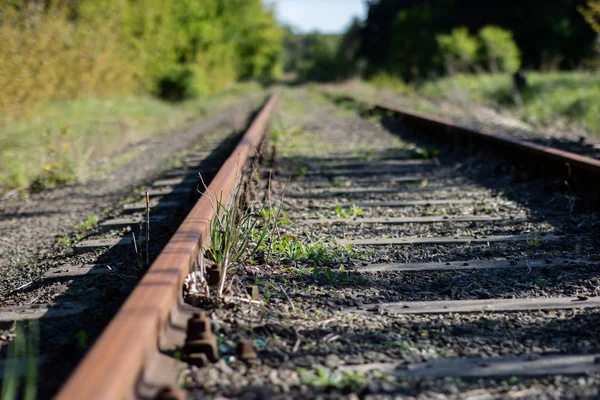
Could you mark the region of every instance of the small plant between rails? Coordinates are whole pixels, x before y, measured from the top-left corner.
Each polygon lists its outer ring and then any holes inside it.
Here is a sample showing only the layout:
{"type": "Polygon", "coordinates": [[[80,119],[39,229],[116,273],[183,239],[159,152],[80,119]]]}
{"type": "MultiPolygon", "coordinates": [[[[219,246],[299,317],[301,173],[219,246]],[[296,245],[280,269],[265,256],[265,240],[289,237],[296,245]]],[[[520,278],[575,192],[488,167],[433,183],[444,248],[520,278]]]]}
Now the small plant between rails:
{"type": "MultiPolygon", "coordinates": [[[[355,254],[351,245],[341,245],[321,241],[307,242],[281,231],[280,227],[292,224],[282,207],[284,191],[278,201],[271,201],[270,176],[268,186],[269,194],[263,202],[258,199],[250,200],[253,185],[258,185],[252,177],[258,175],[256,166],[245,179],[239,179],[228,205],[226,205],[222,197],[218,198],[207,192],[215,211],[215,216],[210,225],[210,241],[199,255],[198,270],[189,275],[185,284],[188,300],[195,305],[207,305],[211,303],[240,301],[261,304],[255,299],[244,296],[250,290],[243,290],[237,276],[241,269],[258,264],[264,264],[286,262],[295,264],[300,262],[313,263],[312,268],[300,267],[299,272],[306,271],[314,280],[322,277],[329,283],[348,281],[348,273],[342,265],[331,269],[327,264],[342,262],[355,254]]],[[[351,218],[363,213],[360,207],[353,206],[347,209],[339,209],[339,216],[343,218],[351,218]]]]}

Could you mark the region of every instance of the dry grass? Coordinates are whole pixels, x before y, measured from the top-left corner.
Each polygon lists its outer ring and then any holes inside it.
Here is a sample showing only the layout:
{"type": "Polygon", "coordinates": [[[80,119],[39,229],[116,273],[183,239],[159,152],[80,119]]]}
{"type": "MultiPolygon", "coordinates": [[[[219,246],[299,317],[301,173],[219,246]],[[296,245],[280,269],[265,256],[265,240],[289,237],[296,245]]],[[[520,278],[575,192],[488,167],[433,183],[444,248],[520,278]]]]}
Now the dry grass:
{"type": "Polygon", "coordinates": [[[109,20],[104,23],[74,24],[69,23],[66,7],[52,6],[50,10],[43,11],[41,3],[28,2],[19,13],[9,6],[2,10],[0,24],[0,80],[0,111],[6,114],[17,115],[28,114],[39,104],[49,99],[74,98],[91,95],[101,96],[131,93],[139,86],[135,76],[140,72],[137,64],[133,62],[132,57],[119,42],[114,26],[116,22],[109,20]]]}
{"type": "Polygon", "coordinates": [[[519,118],[539,129],[551,126],[558,120],[562,120],[571,125],[582,128],[596,135],[600,134],[600,82],[598,73],[586,72],[529,72],[528,77],[528,86],[523,92],[518,102],[515,98],[512,86],[512,80],[510,74],[488,74],[456,75],[428,83],[419,89],[420,93],[433,98],[441,97],[456,103],[462,103],[467,108],[471,103],[488,105],[501,110],[510,112],[519,118]]]}
{"type": "Polygon", "coordinates": [[[95,98],[55,101],[38,106],[33,116],[0,117],[0,163],[3,167],[0,171],[0,193],[15,188],[27,188],[33,184],[34,189],[88,179],[98,169],[103,169],[107,161],[136,150],[134,144],[151,136],[167,132],[184,124],[191,119],[196,119],[237,102],[246,94],[260,89],[256,84],[243,84],[218,94],[174,105],[146,96],[133,97],[95,98]]]}

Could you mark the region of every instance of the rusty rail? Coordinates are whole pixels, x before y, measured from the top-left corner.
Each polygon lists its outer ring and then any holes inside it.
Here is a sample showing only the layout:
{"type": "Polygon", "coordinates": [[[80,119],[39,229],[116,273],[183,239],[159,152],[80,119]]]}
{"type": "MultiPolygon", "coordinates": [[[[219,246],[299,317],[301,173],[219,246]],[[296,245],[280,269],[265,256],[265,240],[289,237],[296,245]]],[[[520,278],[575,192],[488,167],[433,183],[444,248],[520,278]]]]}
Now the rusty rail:
{"type": "MultiPolygon", "coordinates": [[[[564,190],[568,192],[582,194],[592,198],[596,201],[600,201],[600,160],[510,137],[505,135],[489,133],[442,118],[423,114],[407,110],[397,106],[378,102],[374,104],[369,104],[374,110],[384,113],[392,113],[394,117],[404,122],[415,131],[416,136],[429,139],[433,138],[443,142],[466,147],[469,151],[482,150],[497,154],[525,165],[543,178],[549,178],[560,179],[564,190]]],[[[351,96],[331,94],[342,100],[368,104],[351,96]]]]}
{"type": "MultiPolygon", "coordinates": [[[[215,214],[213,206],[207,196],[202,196],[113,319],[92,348],[57,395],[56,399],[102,399],[111,400],[137,397],[136,390],[146,362],[157,350],[163,332],[171,314],[180,301],[180,292],[184,278],[194,266],[199,252],[208,235],[209,225],[215,214]]],[[[208,187],[208,191],[220,198],[228,199],[238,177],[248,158],[252,156],[267,131],[270,115],[279,99],[277,94],[271,96],[252,123],[231,155],[223,165],[208,187]]]]}

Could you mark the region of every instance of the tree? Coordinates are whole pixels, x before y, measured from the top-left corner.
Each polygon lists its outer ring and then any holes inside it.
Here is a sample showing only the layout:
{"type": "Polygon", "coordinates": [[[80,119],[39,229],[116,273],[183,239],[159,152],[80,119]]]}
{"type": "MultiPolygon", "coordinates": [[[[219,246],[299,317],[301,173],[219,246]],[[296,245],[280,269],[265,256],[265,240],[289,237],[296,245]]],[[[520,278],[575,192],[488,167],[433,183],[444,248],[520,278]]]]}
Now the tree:
{"type": "Polygon", "coordinates": [[[511,32],[521,54],[522,64],[528,68],[555,67],[567,69],[579,67],[585,59],[592,57],[595,53],[596,34],[581,16],[578,10],[588,2],[598,3],[600,0],[431,0],[371,0],[362,32],[362,44],[358,55],[368,61],[367,73],[384,70],[407,79],[418,79],[442,73],[443,69],[435,59],[438,49],[437,35],[446,34],[456,27],[464,26],[471,32],[477,32],[486,25],[499,26],[511,32]]]}
{"type": "Polygon", "coordinates": [[[451,34],[447,35],[438,35],[436,38],[440,53],[444,63],[449,73],[458,72],[468,72],[474,67],[478,47],[478,43],[476,38],[470,35],[466,27],[459,27],[452,30],[451,34]]]}
{"type": "Polygon", "coordinates": [[[585,19],[592,28],[596,33],[600,34],[600,0],[589,0],[584,8],[584,6],[578,7],[578,11],[583,15],[585,19]]]}

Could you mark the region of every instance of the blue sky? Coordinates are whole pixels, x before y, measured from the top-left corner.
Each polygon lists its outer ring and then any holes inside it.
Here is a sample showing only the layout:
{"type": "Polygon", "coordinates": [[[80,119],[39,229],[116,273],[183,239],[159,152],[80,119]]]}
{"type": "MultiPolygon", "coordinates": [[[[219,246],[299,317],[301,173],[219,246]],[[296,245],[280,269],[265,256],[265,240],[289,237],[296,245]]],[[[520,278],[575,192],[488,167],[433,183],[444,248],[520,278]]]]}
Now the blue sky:
{"type": "Polygon", "coordinates": [[[341,33],[350,23],[355,16],[364,19],[366,15],[366,6],[363,0],[266,0],[267,4],[275,4],[277,12],[277,17],[280,22],[288,24],[296,28],[302,32],[309,32],[314,30],[318,30],[323,33],[341,33]]]}

